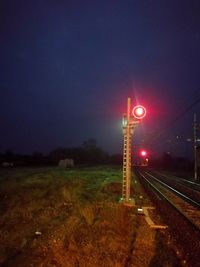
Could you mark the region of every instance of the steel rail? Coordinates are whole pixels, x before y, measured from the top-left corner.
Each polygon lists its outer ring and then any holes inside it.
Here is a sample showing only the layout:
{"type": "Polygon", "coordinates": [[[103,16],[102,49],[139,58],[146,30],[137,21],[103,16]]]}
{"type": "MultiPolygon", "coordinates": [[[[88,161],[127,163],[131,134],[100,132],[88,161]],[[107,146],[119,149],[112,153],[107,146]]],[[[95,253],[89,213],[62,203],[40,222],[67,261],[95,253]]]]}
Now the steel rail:
{"type": "MultiPolygon", "coordinates": [[[[194,223],[189,217],[188,219],[188,216],[182,211],[167,197],[153,184],[148,180],[149,179],[145,177],[143,173],[140,172],[142,171],[137,170],[138,174],[145,179],[145,180],[156,192],[157,193],[165,199],[179,214],[181,214],[186,221],[189,222],[192,227],[199,232],[200,232],[200,227],[195,224],[194,223]]],[[[160,182],[159,179],[158,182],[160,182]]],[[[165,187],[164,184],[163,186],[165,187]]]]}
{"type": "Polygon", "coordinates": [[[188,186],[190,189],[200,192],[200,184],[193,181],[192,181],[182,178],[181,177],[169,174],[169,175],[166,174],[161,172],[155,171],[155,173],[163,176],[164,177],[172,179],[172,178],[177,180],[179,182],[185,186],[188,186]],[[192,186],[189,186],[190,185],[192,186]]]}
{"type": "Polygon", "coordinates": [[[184,194],[175,189],[162,181],[157,178],[151,174],[147,172],[145,172],[146,174],[150,176],[155,180],[162,184],[169,189],[178,195],[182,198],[189,202],[195,206],[198,206],[196,207],[200,208],[200,202],[197,202],[192,199],[184,194]]]}

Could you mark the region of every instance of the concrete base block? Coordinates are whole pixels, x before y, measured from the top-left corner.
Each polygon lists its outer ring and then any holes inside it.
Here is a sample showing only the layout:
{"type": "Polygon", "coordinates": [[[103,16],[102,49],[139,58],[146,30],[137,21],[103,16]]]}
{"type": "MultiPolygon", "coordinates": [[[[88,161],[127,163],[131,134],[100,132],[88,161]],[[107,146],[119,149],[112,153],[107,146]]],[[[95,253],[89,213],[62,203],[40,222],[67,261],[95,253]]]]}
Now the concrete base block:
{"type": "Polygon", "coordinates": [[[129,199],[128,203],[125,199],[121,198],[119,201],[119,203],[123,203],[125,206],[134,207],[135,207],[135,199],[133,198],[129,198],[129,199]]]}

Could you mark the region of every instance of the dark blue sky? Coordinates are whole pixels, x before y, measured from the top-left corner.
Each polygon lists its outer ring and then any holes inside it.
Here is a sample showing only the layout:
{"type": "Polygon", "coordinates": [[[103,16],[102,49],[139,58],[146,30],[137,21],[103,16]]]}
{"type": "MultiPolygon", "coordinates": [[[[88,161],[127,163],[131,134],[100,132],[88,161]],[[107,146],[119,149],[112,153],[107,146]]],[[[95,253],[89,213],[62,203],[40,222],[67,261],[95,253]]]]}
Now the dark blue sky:
{"type": "MultiPolygon", "coordinates": [[[[121,115],[126,111],[126,100],[129,95],[134,103],[139,102],[147,107],[147,115],[142,124],[137,130],[135,144],[141,142],[141,138],[149,140],[170,124],[174,117],[185,109],[200,96],[200,28],[200,0],[194,0],[120,0],[83,1],[47,0],[1,0],[0,5],[0,112],[1,132],[0,151],[10,148],[15,152],[28,153],[35,151],[47,152],[58,146],[77,146],[90,137],[96,138],[100,146],[110,152],[121,152],[122,146],[121,115]]],[[[164,136],[159,138],[148,147],[152,151],[170,149],[180,151],[180,145],[170,148],[166,140],[178,134],[187,137],[192,135],[192,113],[200,110],[198,104],[167,130],[164,136]]],[[[184,152],[188,149],[184,143],[184,152]]],[[[150,143],[146,141],[147,148],[150,143]]]]}

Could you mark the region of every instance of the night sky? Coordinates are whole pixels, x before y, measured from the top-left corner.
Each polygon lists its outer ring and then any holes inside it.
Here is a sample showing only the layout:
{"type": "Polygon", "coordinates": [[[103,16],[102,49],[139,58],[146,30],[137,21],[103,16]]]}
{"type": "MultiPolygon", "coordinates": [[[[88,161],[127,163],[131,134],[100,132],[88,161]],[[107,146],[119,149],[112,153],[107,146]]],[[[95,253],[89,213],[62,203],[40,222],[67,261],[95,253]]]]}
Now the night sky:
{"type": "Polygon", "coordinates": [[[134,145],[144,145],[153,153],[170,150],[176,154],[190,153],[191,143],[186,143],[185,139],[192,136],[192,128],[193,112],[197,112],[197,116],[200,122],[200,104],[193,105],[191,109],[182,117],[182,112],[200,97],[200,0],[100,0],[83,1],[49,0],[0,0],[0,123],[1,127],[0,152],[10,149],[18,153],[31,153],[35,151],[46,153],[57,147],[66,147],[79,146],[84,141],[90,138],[95,138],[99,146],[111,153],[121,153],[123,142],[121,123],[122,114],[126,111],[126,105],[127,97],[131,97],[133,104],[139,103],[145,105],[147,109],[147,116],[135,132],[134,145]],[[173,140],[179,134],[181,141],[173,144],[173,140]]]}

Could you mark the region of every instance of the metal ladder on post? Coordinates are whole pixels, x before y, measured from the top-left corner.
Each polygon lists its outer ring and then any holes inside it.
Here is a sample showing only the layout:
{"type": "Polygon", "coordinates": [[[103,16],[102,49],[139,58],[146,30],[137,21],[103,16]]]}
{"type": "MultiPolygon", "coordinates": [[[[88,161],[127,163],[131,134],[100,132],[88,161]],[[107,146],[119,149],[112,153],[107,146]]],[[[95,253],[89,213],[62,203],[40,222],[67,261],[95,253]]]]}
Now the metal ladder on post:
{"type": "Polygon", "coordinates": [[[123,156],[123,181],[122,194],[122,198],[124,199],[126,198],[126,194],[127,180],[127,135],[125,131],[124,136],[124,141],[123,156]]]}
{"type": "Polygon", "coordinates": [[[131,170],[131,137],[132,139],[131,132],[131,128],[129,128],[127,127],[125,131],[124,129],[124,141],[123,160],[123,178],[122,195],[122,199],[128,202],[130,197],[130,188],[131,170]]]}
{"type": "Polygon", "coordinates": [[[131,134],[131,130],[129,127],[129,137],[127,141],[129,145],[128,146],[129,149],[127,151],[128,155],[127,168],[128,172],[127,170],[128,175],[127,180],[128,184],[127,185],[127,193],[126,191],[127,197],[128,202],[130,199],[130,191],[131,175],[131,153],[132,155],[131,148],[131,142],[132,138],[131,134]]]}

